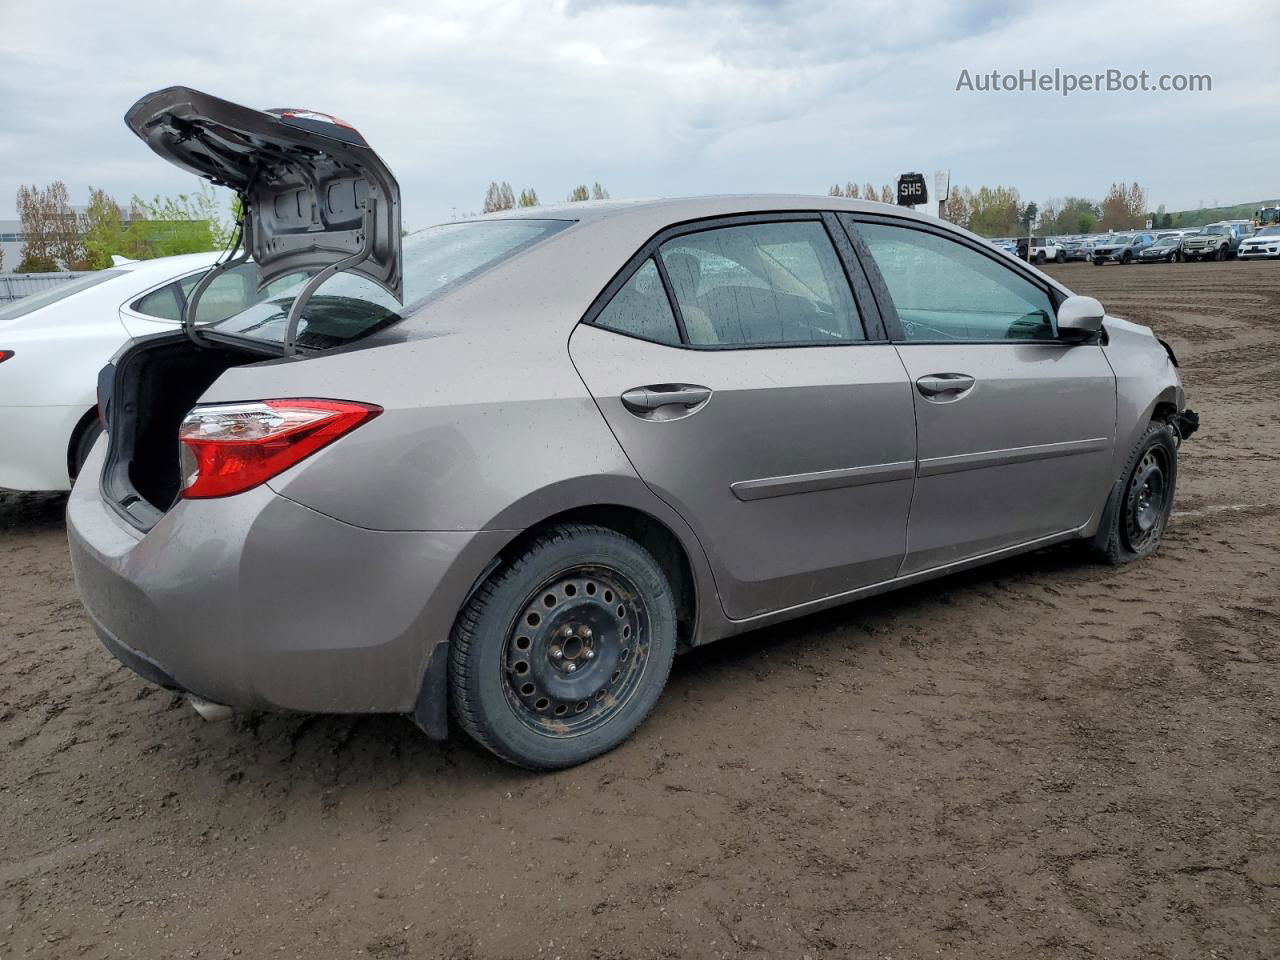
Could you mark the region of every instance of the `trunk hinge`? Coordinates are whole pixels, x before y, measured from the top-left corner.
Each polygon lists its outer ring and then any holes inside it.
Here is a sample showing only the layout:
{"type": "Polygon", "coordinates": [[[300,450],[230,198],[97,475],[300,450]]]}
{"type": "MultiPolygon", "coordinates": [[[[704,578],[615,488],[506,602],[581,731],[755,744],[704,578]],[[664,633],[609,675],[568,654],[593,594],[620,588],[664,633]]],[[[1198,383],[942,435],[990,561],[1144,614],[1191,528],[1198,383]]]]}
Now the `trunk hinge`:
{"type": "Polygon", "coordinates": [[[372,255],[376,239],[376,200],[373,194],[374,189],[371,185],[369,194],[366,199],[361,250],[322,269],[309,279],[291,305],[286,324],[283,341],[283,356],[291,356],[296,354],[297,329],[302,312],[313,293],[332,276],[361,263],[372,255]]]}

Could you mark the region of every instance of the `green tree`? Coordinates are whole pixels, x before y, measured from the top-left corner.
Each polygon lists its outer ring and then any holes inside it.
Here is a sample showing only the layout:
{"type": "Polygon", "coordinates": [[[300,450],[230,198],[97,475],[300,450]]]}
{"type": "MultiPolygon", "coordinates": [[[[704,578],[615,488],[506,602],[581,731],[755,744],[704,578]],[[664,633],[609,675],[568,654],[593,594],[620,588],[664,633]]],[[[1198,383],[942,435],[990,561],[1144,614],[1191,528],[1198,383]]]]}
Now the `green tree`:
{"type": "Polygon", "coordinates": [[[97,270],[112,266],[112,255],[128,256],[130,243],[120,207],[105,191],[90,187],[88,207],[79,220],[89,269],[97,270]]]}
{"type": "Polygon", "coordinates": [[[539,200],[535,190],[531,188],[521,191],[518,201],[518,205],[523,208],[539,206],[539,200]]]}
{"type": "Polygon", "coordinates": [[[605,200],[610,199],[610,193],[601,185],[599,181],[595,181],[592,187],[591,199],[596,200],[605,200]]]}
{"type": "Polygon", "coordinates": [[[199,194],[180,194],[175,197],[156,196],[150,202],[136,195],[131,202],[130,221],[127,231],[128,255],[137,260],[222,249],[229,243],[230,229],[219,217],[213,194],[202,189],[199,194]]]}
{"type": "Polygon", "coordinates": [[[1035,224],[1038,212],[1038,208],[1036,203],[1033,201],[1027,204],[1020,213],[1018,223],[1023,232],[1029,232],[1035,224]]]}
{"type": "Polygon", "coordinates": [[[576,202],[585,201],[590,199],[590,194],[588,188],[584,185],[579,185],[571,190],[567,198],[567,202],[576,202]]]}
{"type": "Polygon", "coordinates": [[[841,188],[839,184],[835,184],[828,190],[828,196],[836,197],[840,197],[844,196],[841,188]]]}
{"type": "Polygon", "coordinates": [[[1018,229],[1019,214],[1022,208],[1019,194],[1016,188],[999,186],[992,188],[983,186],[973,195],[972,210],[970,216],[969,229],[976,233],[989,237],[1000,236],[1011,236],[1017,233],[1018,229]]]}
{"type": "Polygon", "coordinates": [[[965,187],[952,189],[947,199],[942,212],[943,219],[962,227],[969,228],[974,208],[974,195],[971,189],[965,187]]]}

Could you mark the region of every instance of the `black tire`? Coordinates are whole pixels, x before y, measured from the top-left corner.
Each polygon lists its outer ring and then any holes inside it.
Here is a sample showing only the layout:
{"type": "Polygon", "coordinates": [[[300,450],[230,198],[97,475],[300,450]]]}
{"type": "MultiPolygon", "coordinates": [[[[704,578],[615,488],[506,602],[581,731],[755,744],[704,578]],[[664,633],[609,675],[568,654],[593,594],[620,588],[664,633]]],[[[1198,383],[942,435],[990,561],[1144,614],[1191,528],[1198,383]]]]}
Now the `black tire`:
{"type": "Polygon", "coordinates": [[[608,528],[568,523],[546,530],[490,576],[467,603],[454,627],[450,653],[452,703],[458,724],[477,742],[504,760],[533,771],[575,766],[615,748],[632,734],[652,710],[666,683],[676,648],[676,616],[672,591],[660,566],[640,544],[608,528]]]}
{"type": "Polygon", "coordinates": [[[103,433],[103,429],[95,414],[83,421],[78,427],[69,447],[68,458],[68,466],[69,478],[73,483],[78,476],[94,445],[103,433]]]}
{"type": "Polygon", "coordinates": [[[1219,247],[1215,254],[1214,259],[1218,262],[1225,262],[1227,258],[1227,248],[1225,247],[1219,247]]]}
{"type": "Polygon", "coordinates": [[[1104,261],[1100,259],[1094,259],[1092,263],[1096,266],[1102,266],[1104,261]]]}
{"type": "Polygon", "coordinates": [[[1100,558],[1111,565],[1125,564],[1152,555],[1159,546],[1171,512],[1176,488],[1178,443],[1174,427],[1163,421],[1153,421],[1139,439],[1111,491],[1098,531],[1090,545],[1100,558]]]}
{"type": "Polygon", "coordinates": [[[1131,263],[1132,259],[1132,255],[1129,251],[1125,251],[1122,255],[1120,263],[1123,265],[1127,265],[1131,263]]]}
{"type": "Polygon", "coordinates": [[[1059,250],[1055,256],[1055,262],[1058,264],[1064,264],[1066,261],[1066,257],[1063,251],[1059,250]]]}
{"type": "Polygon", "coordinates": [[[1041,251],[1036,254],[1034,259],[1035,265],[1043,265],[1046,260],[1045,254],[1041,251]]]}

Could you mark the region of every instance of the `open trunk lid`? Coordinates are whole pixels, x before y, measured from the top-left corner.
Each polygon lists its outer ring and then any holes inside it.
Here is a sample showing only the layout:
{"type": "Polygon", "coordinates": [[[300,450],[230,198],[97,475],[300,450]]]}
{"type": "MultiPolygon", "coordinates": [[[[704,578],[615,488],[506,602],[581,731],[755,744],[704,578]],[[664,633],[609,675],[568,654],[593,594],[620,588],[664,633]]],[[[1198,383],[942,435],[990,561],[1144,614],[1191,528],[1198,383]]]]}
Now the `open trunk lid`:
{"type": "Polygon", "coordinates": [[[143,96],[125,115],[126,124],[158,154],[175,165],[213,183],[235,189],[244,206],[244,250],[257,266],[259,290],[280,277],[301,272],[327,277],[338,270],[354,273],[380,285],[399,301],[403,298],[400,195],[396,178],[355,128],[329,115],[301,109],[256,110],[188,88],[174,86],[143,96]]]}

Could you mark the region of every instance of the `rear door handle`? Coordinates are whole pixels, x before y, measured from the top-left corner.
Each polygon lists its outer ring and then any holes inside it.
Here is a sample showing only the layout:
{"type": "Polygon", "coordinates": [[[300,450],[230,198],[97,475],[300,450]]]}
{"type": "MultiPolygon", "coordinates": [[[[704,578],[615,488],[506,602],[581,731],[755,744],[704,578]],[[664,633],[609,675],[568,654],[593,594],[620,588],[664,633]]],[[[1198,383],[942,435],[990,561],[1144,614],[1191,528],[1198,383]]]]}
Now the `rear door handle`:
{"type": "Polygon", "coordinates": [[[962,393],[972,388],[976,382],[972,376],[956,373],[941,373],[925,376],[917,379],[916,384],[918,391],[926,397],[931,397],[954,393],[962,393]]]}
{"type": "Polygon", "coordinates": [[[712,390],[704,386],[683,384],[657,384],[629,389],[621,395],[622,402],[629,411],[643,415],[657,411],[663,407],[676,406],[684,407],[689,412],[705,403],[712,396],[712,390]]]}

